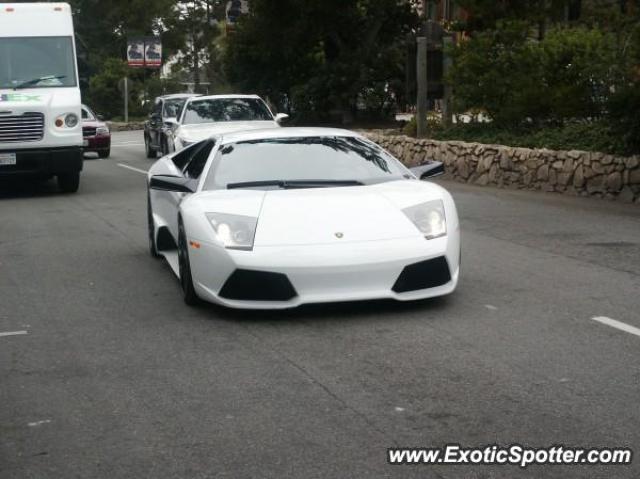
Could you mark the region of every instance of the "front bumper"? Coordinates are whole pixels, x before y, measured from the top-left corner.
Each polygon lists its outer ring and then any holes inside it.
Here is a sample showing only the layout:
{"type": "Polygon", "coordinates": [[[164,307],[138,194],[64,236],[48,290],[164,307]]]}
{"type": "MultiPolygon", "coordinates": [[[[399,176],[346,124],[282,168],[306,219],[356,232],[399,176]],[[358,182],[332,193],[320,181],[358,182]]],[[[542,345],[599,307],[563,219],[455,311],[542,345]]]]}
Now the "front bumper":
{"type": "Polygon", "coordinates": [[[83,151],[81,147],[67,147],[63,148],[49,148],[23,149],[13,150],[4,148],[0,149],[0,153],[16,153],[16,165],[0,165],[0,177],[5,176],[36,174],[37,175],[55,175],[61,173],[77,172],[82,170],[83,166],[83,151]]]}
{"type": "Polygon", "coordinates": [[[104,136],[100,136],[84,137],[84,141],[88,144],[82,148],[86,152],[95,152],[109,149],[111,145],[111,135],[106,135],[104,136]]]}
{"type": "Polygon", "coordinates": [[[406,301],[446,295],[454,291],[458,282],[460,255],[459,235],[429,240],[421,238],[351,243],[340,245],[329,245],[274,247],[257,247],[252,251],[239,251],[225,250],[217,245],[199,242],[200,248],[189,248],[195,290],[202,299],[229,307],[248,309],[281,309],[297,307],[302,304],[380,299],[391,299],[406,301]],[[260,298],[264,290],[272,289],[273,284],[286,276],[294,291],[295,295],[285,295],[286,300],[248,300],[238,299],[237,290],[229,295],[229,283],[238,272],[264,272],[272,274],[272,280],[265,276],[263,288],[256,282],[246,282],[251,288],[260,289],[260,293],[252,295],[260,298]],[[423,262],[444,264],[447,269],[443,282],[429,279],[421,283],[428,287],[421,289],[398,287],[398,281],[406,268],[423,262]]]}

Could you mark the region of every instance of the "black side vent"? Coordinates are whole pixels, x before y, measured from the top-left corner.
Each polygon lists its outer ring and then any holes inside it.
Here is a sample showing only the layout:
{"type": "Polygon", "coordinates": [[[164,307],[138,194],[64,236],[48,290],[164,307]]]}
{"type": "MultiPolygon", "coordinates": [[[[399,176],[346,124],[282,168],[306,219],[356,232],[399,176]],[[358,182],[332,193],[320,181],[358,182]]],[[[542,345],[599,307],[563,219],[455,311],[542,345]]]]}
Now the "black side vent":
{"type": "Polygon", "coordinates": [[[431,288],[444,285],[451,280],[451,276],[447,261],[445,257],[440,257],[428,260],[406,266],[398,278],[392,289],[395,293],[400,293],[431,288]]]}
{"type": "Polygon", "coordinates": [[[239,269],[234,271],[227,280],[219,293],[221,297],[233,300],[258,301],[287,301],[297,296],[297,294],[291,283],[286,275],[280,273],[246,270],[239,269]]]}

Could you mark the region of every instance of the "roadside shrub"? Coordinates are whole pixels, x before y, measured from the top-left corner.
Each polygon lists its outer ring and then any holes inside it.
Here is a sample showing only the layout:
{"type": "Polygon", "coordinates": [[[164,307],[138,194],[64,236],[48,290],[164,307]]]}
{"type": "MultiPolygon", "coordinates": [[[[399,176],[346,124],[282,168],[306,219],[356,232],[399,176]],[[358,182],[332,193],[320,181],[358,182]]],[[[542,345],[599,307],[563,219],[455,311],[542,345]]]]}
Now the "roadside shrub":
{"type": "Polygon", "coordinates": [[[613,73],[616,62],[616,48],[613,34],[584,27],[562,28],[551,30],[541,42],[530,37],[527,25],[520,22],[500,23],[497,30],[480,33],[453,50],[453,64],[448,80],[453,86],[455,96],[454,107],[459,113],[474,108],[485,109],[496,124],[510,127],[519,125],[549,122],[561,123],[579,118],[596,118],[603,114],[611,86],[617,81],[613,73]]]}

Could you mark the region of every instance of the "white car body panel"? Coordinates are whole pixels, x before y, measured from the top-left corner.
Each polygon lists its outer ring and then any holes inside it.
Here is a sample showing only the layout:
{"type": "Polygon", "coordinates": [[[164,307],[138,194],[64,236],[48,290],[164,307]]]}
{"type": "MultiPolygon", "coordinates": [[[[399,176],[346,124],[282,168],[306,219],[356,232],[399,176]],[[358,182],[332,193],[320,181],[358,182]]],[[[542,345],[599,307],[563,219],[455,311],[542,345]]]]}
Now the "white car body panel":
{"type": "MultiPolygon", "coordinates": [[[[415,179],[408,179],[363,186],[278,190],[241,189],[201,191],[202,181],[196,193],[183,195],[174,204],[162,197],[170,193],[151,190],[155,227],[170,225],[171,232],[177,231],[177,216],[182,217],[189,242],[196,242],[198,247],[189,249],[190,264],[195,290],[201,299],[233,308],[260,309],[277,309],[294,307],[307,303],[364,300],[386,298],[404,301],[446,295],[454,291],[458,282],[460,258],[460,228],[455,204],[450,194],[439,185],[415,179]],[[286,274],[298,295],[287,301],[252,301],[228,299],[220,296],[220,291],[232,273],[238,269],[286,274]],[[226,249],[206,217],[211,212],[258,217],[254,245],[251,251],[226,249]],[[447,283],[427,289],[396,293],[392,287],[405,267],[422,261],[445,257],[452,277],[447,283]],[[447,236],[427,240],[403,212],[404,208],[434,200],[442,200],[447,222],[447,236]]],[[[220,145],[245,139],[323,135],[360,136],[343,130],[304,128],[237,133],[217,138],[218,145],[211,154],[212,159],[220,145]]],[[[154,164],[148,175],[171,174],[171,154],[154,164]]],[[[167,251],[166,256],[177,274],[175,253],[167,251]]]]}

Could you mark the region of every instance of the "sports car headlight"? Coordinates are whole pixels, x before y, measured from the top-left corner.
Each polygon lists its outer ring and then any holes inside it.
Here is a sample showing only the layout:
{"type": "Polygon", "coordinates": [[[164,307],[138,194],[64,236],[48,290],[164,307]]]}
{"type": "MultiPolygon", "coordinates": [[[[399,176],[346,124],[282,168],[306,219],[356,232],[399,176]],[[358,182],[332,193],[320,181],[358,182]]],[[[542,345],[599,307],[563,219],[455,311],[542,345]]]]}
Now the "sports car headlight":
{"type": "Polygon", "coordinates": [[[245,250],[252,250],[257,224],[257,218],[255,217],[217,213],[207,213],[206,217],[214,229],[218,238],[224,245],[226,249],[245,250]]]}
{"type": "Polygon", "coordinates": [[[425,237],[427,239],[433,239],[446,235],[446,220],[443,202],[440,200],[433,200],[403,209],[405,214],[414,224],[425,237]]]}

